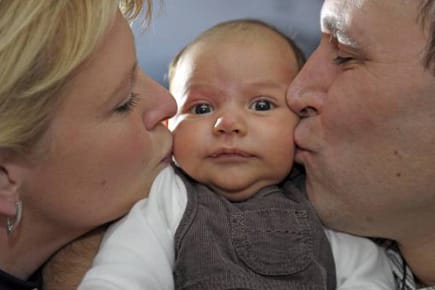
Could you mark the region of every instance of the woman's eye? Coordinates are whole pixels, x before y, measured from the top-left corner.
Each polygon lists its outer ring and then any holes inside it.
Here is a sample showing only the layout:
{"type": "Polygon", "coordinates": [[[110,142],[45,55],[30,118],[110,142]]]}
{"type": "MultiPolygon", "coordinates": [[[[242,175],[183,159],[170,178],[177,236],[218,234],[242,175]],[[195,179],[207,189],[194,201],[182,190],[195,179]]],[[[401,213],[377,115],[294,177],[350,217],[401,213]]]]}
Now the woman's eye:
{"type": "Polygon", "coordinates": [[[192,113],[200,115],[201,114],[207,114],[213,111],[213,107],[209,104],[203,103],[199,104],[198,104],[193,107],[192,106],[191,113],[192,113]]]}
{"type": "Polygon", "coordinates": [[[274,108],[274,106],[271,102],[267,100],[262,99],[255,101],[252,105],[251,103],[250,109],[257,111],[265,111],[270,110],[274,108]]]}
{"type": "Polygon", "coordinates": [[[337,65],[345,64],[353,60],[353,57],[345,57],[337,55],[334,59],[334,63],[337,65]]]}
{"type": "Polygon", "coordinates": [[[130,112],[133,108],[138,102],[138,95],[134,93],[131,93],[131,94],[127,101],[122,104],[115,109],[116,112],[121,113],[126,113],[130,112]]]}

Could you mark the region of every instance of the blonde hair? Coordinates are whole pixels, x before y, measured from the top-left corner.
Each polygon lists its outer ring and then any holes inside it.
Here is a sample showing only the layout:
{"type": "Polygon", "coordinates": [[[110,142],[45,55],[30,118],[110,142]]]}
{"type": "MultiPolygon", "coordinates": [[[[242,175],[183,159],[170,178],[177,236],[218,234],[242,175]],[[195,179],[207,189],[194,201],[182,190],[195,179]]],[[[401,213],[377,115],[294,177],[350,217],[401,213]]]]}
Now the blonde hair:
{"type": "Polygon", "coordinates": [[[145,1],[147,5],[146,20],[150,19],[152,8],[152,0],[35,0],[24,1],[7,0],[0,3],[0,148],[9,149],[15,152],[21,152],[30,147],[45,132],[59,102],[59,91],[77,67],[90,56],[113,19],[118,7],[128,20],[134,19],[140,12],[145,1]]]}

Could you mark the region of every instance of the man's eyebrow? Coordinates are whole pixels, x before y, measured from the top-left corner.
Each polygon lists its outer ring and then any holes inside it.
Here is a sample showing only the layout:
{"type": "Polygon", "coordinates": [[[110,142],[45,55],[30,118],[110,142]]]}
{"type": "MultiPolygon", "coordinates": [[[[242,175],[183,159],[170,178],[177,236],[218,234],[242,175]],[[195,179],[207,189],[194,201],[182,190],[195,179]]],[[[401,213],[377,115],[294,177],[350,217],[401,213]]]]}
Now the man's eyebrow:
{"type": "Polygon", "coordinates": [[[328,31],[331,35],[331,36],[336,38],[339,42],[345,45],[349,46],[353,48],[359,48],[360,46],[356,40],[350,36],[345,26],[344,20],[342,20],[334,16],[326,16],[322,18],[322,25],[323,29],[328,31]]]}

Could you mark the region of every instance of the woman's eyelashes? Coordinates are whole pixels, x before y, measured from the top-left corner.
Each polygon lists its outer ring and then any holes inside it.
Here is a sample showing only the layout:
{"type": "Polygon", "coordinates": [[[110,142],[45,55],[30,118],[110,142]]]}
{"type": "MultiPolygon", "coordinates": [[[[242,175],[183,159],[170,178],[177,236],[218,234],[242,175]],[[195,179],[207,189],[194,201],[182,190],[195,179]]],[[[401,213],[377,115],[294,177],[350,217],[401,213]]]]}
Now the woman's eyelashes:
{"type": "Polygon", "coordinates": [[[138,96],[137,94],[132,92],[127,100],[116,108],[115,111],[119,113],[126,113],[130,112],[133,108],[138,102],[138,96]]]}

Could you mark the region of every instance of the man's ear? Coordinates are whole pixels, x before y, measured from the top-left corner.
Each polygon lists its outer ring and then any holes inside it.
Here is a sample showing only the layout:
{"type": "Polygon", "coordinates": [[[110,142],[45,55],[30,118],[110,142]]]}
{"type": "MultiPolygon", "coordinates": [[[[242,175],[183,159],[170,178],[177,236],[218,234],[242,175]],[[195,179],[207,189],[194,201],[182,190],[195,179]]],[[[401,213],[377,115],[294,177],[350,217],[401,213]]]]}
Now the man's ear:
{"type": "Polygon", "coordinates": [[[18,167],[8,158],[10,155],[2,149],[0,149],[0,216],[15,216],[16,212],[16,202],[20,199],[19,194],[20,180],[18,172],[19,172],[18,167]]]}

